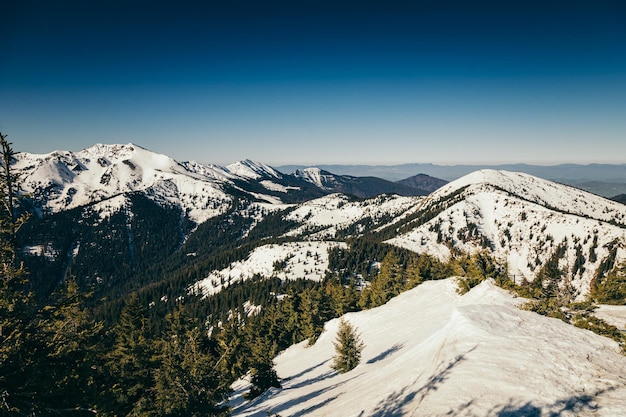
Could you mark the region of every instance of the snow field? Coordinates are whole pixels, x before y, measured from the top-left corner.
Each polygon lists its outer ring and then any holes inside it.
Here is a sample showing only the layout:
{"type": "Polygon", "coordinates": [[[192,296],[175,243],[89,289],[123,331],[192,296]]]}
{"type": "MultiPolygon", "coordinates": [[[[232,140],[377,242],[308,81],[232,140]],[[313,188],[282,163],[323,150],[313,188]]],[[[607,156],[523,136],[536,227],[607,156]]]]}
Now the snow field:
{"type": "MultiPolygon", "coordinates": [[[[366,346],[359,366],[346,374],[338,374],[330,368],[338,319],[327,323],[324,332],[315,345],[308,347],[307,341],[291,347],[276,358],[276,369],[284,387],[270,392],[250,403],[234,400],[236,416],[266,416],[268,412],[282,415],[337,416],[415,416],[578,415],[609,416],[626,415],[626,378],[626,358],[619,353],[616,342],[556,320],[518,309],[520,302],[488,280],[463,296],[457,295],[455,278],[441,281],[430,281],[393,299],[385,305],[375,309],[345,315],[346,319],[356,326],[366,346]]],[[[240,381],[234,388],[240,393],[245,391],[245,381],[240,381]]]]}
{"type": "MultiPolygon", "coordinates": [[[[614,341],[556,320],[518,309],[516,305],[524,300],[514,298],[488,280],[462,296],[457,294],[455,278],[428,282],[393,299],[385,305],[375,309],[345,315],[346,319],[356,326],[366,346],[359,366],[346,374],[338,374],[330,368],[338,320],[330,321],[315,345],[308,347],[306,342],[290,347],[275,359],[277,373],[283,380],[283,388],[269,392],[250,403],[233,400],[235,416],[266,416],[268,412],[284,415],[335,416],[445,416],[549,415],[572,416],[611,416],[626,415],[626,358],[620,354],[614,341]]],[[[237,392],[244,392],[245,382],[234,385],[237,392]]]]}
{"type": "Polygon", "coordinates": [[[286,280],[293,280],[301,278],[317,281],[322,280],[328,267],[328,250],[333,247],[341,246],[345,248],[345,243],[337,242],[289,242],[291,243],[263,245],[253,250],[245,260],[234,262],[226,268],[219,271],[213,271],[204,279],[195,283],[190,287],[190,291],[198,292],[205,296],[214,294],[231,284],[249,279],[258,274],[266,278],[277,277],[286,280]],[[275,263],[284,263],[284,267],[276,270],[275,263]]]}

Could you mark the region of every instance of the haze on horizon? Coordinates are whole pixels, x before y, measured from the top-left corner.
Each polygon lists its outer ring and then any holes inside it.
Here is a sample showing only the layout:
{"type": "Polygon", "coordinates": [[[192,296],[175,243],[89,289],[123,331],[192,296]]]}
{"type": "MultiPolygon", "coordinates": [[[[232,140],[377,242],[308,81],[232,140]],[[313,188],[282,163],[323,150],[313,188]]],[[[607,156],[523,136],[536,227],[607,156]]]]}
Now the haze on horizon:
{"type": "Polygon", "coordinates": [[[394,2],[223,2],[118,2],[96,3],[61,0],[57,2],[18,2],[4,7],[5,22],[0,30],[0,129],[20,152],[48,153],[56,149],[79,150],[97,143],[134,143],[177,159],[224,164],[247,158],[274,165],[297,164],[493,164],[626,163],[626,5],[618,1],[523,2],[519,5],[485,2],[435,4],[394,2]]]}

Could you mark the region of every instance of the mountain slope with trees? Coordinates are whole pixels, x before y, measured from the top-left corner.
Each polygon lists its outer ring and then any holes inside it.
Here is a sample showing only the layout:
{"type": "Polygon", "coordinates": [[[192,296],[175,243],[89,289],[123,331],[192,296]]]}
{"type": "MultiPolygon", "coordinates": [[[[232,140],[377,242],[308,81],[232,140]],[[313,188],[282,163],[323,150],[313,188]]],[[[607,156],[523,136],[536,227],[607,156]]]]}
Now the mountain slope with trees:
{"type": "Polygon", "coordinates": [[[93,147],[79,155],[57,152],[41,157],[14,153],[3,135],[2,211],[0,217],[4,272],[1,295],[2,321],[0,368],[3,412],[13,415],[44,415],[70,413],[81,415],[227,415],[231,383],[246,375],[252,384],[245,389],[248,400],[286,385],[273,358],[291,345],[305,341],[315,345],[324,336],[324,324],[343,315],[382,306],[404,292],[431,281],[459,275],[458,291],[467,292],[487,279],[534,300],[527,309],[597,332],[624,344],[621,333],[574,302],[588,296],[593,300],[618,303],[626,297],[623,282],[624,205],[530,176],[504,172],[479,172],[447,185],[428,196],[381,195],[366,199],[331,193],[310,182],[285,175],[265,165],[248,161],[223,167],[178,162],[131,145],[93,147]],[[521,264],[512,261],[522,246],[537,255],[520,280],[521,264]],[[95,157],[106,150],[106,161],[95,157]]]}

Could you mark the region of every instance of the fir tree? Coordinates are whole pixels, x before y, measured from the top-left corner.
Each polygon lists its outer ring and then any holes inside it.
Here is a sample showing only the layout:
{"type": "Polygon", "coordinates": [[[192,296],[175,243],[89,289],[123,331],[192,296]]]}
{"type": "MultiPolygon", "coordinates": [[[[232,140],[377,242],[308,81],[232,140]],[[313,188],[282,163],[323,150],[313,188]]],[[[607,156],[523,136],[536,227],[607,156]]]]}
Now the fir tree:
{"type": "Polygon", "coordinates": [[[100,363],[103,329],[103,325],[93,321],[84,306],[84,296],[80,294],[76,280],[72,276],[55,295],[55,303],[42,309],[38,323],[41,353],[37,365],[39,376],[36,383],[39,388],[38,402],[45,406],[46,414],[53,411],[64,414],[70,411],[95,413],[94,408],[98,394],[97,387],[97,374],[95,370],[100,368],[100,363]]]}
{"type": "Polygon", "coordinates": [[[0,165],[0,285],[0,411],[11,413],[27,412],[33,409],[34,398],[32,388],[35,352],[33,319],[35,314],[34,300],[29,290],[26,269],[17,259],[16,234],[28,217],[18,215],[17,210],[19,206],[18,192],[20,188],[18,175],[14,173],[11,167],[15,153],[4,135],[0,132],[0,165]]]}
{"type": "Polygon", "coordinates": [[[167,327],[164,337],[160,344],[161,348],[161,364],[156,373],[155,398],[155,414],[166,416],[190,416],[225,415],[227,411],[218,405],[225,399],[230,390],[227,383],[228,379],[218,373],[216,364],[218,359],[211,351],[208,337],[199,322],[186,314],[184,307],[180,305],[166,317],[167,327]]]}
{"type": "Polygon", "coordinates": [[[246,342],[249,347],[250,355],[250,372],[252,387],[250,391],[244,396],[248,399],[255,398],[271,387],[281,388],[277,374],[274,368],[273,358],[277,352],[278,349],[275,341],[270,337],[266,327],[267,322],[260,316],[254,317],[246,328],[246,342]]]}
{"type": "Polygon", "coordinates": [[[339,323],[336,340],[334,344],[336,354],[334,357],[332,368],[336,370],[340,373],[345,373],[355,368],[360,362],[362,350],[365,346],[360,337],[355,327],[342,318],[339,323]]]}
{"type": "Polygon", "coordinates": [[[141,303],[137,295],[133,293],[126,303],[121,313],[119,321],[113,330],[115,339],[113,348],[107,356],[106,368],[108,384],[104,388],[105,393],[112,395],[112,402],[105,398],[103,408],[115,415],[139,415],[152,404],[153,400],[150,396],[153,383],[153,370],[156,366],[155,361],[155,346],[149,335],[147,321],[147,313],[145,308],[141,303]]]}

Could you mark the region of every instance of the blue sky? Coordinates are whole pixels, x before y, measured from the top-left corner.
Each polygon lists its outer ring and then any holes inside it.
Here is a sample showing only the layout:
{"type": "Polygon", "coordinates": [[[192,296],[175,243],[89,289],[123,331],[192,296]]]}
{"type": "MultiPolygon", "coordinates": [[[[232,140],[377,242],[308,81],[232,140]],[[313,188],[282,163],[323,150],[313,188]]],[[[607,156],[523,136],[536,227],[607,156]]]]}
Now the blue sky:
{"type": "Polygon", "coordinates": [[[0,32],[0,129],[14,144],[15,150],[44,153],[57,149],[79,150],[95,143],[135,143],[178,159],[225,164],[248,158],[276,165],[287,164],[345,163],[390,164],[415,162],[454,163],[626,163],[626,6],[621,1],[515,2],[405,2],[209,1],[203,2],[27,1],[7,6],[0,32]]]}

